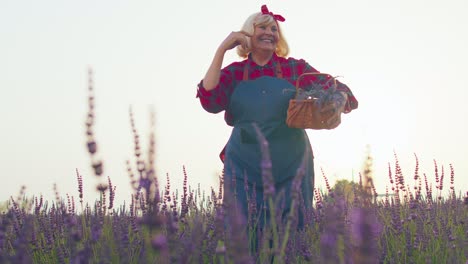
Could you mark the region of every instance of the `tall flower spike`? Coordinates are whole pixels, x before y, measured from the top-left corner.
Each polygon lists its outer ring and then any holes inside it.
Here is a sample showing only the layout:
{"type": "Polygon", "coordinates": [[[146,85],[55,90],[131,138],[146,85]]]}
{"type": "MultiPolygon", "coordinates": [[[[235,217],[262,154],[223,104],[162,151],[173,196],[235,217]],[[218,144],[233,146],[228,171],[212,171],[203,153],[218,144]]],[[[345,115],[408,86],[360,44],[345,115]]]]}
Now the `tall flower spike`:
{"type": "Polygon", "coordinates": [[[268,142],[262,133],[260,129],[257,124],[253,123],[253,126],[256,132],[258,138],[260,142],[260,149],[262,157],[261,166],[262,172],[262,176],[264,188],[264,193],[265,197],[273,197],[275,193],[275,189],[272,171],[272,167],[270,155],[269,150],[269,146],[268,142]]]}

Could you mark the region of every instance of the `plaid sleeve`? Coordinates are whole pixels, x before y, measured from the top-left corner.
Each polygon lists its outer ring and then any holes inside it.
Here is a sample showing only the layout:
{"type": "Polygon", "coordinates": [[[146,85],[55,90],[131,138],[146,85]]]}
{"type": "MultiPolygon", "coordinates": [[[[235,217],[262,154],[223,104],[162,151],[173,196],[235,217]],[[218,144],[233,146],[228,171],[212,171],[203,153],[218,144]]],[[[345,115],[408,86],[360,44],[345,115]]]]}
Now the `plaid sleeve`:
{"type": "Polygon", "coordinates": [[[201,104],[203,108],[207,111],[211,113],[218,113],[226,109],[228,105],[230,96],[235,85],[235,81],[233,77],[233,72],[229,69],[232,68],[228,66],[221,70],[220,76],[220,80],[217,86],[213,89],[209,91],[206,90],[203,85],[203,79],[198,85],[197,93],[196,97],[199,98],[201,104]]]}
{"type": "MultiPolygon", "coordinates": [[[[319,86],[325,89],[329,89],[333,84],[333,80],[331,75],[327,74],[328,75],[315,75],[305,76],[301,79],[299,83],[299,87],[306,87],[303,89],[313,89],[319,86]]],[[[348,113],[357,108],[358,106],[358,102],[349,87],[345,84],[337,80],[337,91],[345,92],[347,95],[347,99],[346,104],[344,109],[344,113],[348,113]]],[[[320,73],[306,62],[305,64],[305,68],[303,72],[306,73],[320,73]]]]}
{"type": "Polygon", "coordinates": [[[337,90],[345,92],[347,95],[347,100],[344,109],[343,113],[348,113],[357,108],[358,108],[358,102],[352,92],[347,85],[337,81],[337,90]]]}

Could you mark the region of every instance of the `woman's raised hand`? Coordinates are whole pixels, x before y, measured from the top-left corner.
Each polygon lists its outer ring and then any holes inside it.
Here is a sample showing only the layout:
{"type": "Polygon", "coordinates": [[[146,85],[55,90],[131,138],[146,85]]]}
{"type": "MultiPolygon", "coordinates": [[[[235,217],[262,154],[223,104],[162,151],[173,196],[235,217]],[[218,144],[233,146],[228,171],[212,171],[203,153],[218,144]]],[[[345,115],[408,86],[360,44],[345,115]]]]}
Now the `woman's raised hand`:
{"type": "Polygon", "coordinates": [[[240,45],[245,49],[249,48],[249,42],[248,38],[253,36],[252,35],[244,31],[232,31],[221,44],[219,48],[223,51],[226,51],[232,49],[237,46],[240,45]]]}
{"type": "Polygon", "coordinates": [[[252,36],[252,35],[246,32],[242,31],[236,32],[231,32],[221,44],[216,51],[215,55],[211,64],[203,80],[203,86],[205,90],[209,91],[215,88],[219,84],[221,71],[224,55],[226,51],[232,49],[237,46],[240,45],[245,48],[248,48],[249,44],[248,38],[252,36]]]}

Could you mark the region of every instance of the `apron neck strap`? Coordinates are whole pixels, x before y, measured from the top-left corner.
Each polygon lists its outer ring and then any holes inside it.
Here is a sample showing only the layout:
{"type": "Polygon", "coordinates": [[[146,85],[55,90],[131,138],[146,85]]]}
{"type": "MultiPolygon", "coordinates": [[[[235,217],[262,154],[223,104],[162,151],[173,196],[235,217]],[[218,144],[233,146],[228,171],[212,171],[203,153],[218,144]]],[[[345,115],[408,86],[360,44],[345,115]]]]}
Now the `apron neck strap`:
{"type": "MultiPolygon", "coordinates": [[[[273,63],[275,68],[275,73],[276,77],[282,79],[283,77],[282,70],[280,65],[278,62],[274,61],[273,63]]],[[[250,62],[248,61],[247,61],[244,67],[243,72],[243,81],[245,81],[249,79],[250,62]]]]}

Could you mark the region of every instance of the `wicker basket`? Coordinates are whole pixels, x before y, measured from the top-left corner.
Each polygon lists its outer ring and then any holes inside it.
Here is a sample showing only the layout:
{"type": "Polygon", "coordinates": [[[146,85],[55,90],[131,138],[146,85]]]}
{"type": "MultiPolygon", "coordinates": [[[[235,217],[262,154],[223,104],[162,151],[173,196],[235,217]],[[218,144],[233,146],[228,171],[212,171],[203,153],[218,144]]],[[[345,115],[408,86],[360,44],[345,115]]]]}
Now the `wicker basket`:
{"type": "Polygon", "coordinates": [[[319,112],[323,104],[328,100],[328,96],[335,91],[336,87],[336,79],[330,75],[325,73],[305,73],[300,75],[296,82],[296,93],[295,98],[290,100],[289,105],[287,112],[287,117],[286,122],[288,126],[293,128],[314,129],[329,129],[328,125],[319,112]],[[304,96],[302,89],[299,89],[299,82],[302,77],[308,75],[324,75],[332,78],[334,83],[332,89],[329,89],[329,91],[320,97],[314,96],[315,95],[304,96]]]}

